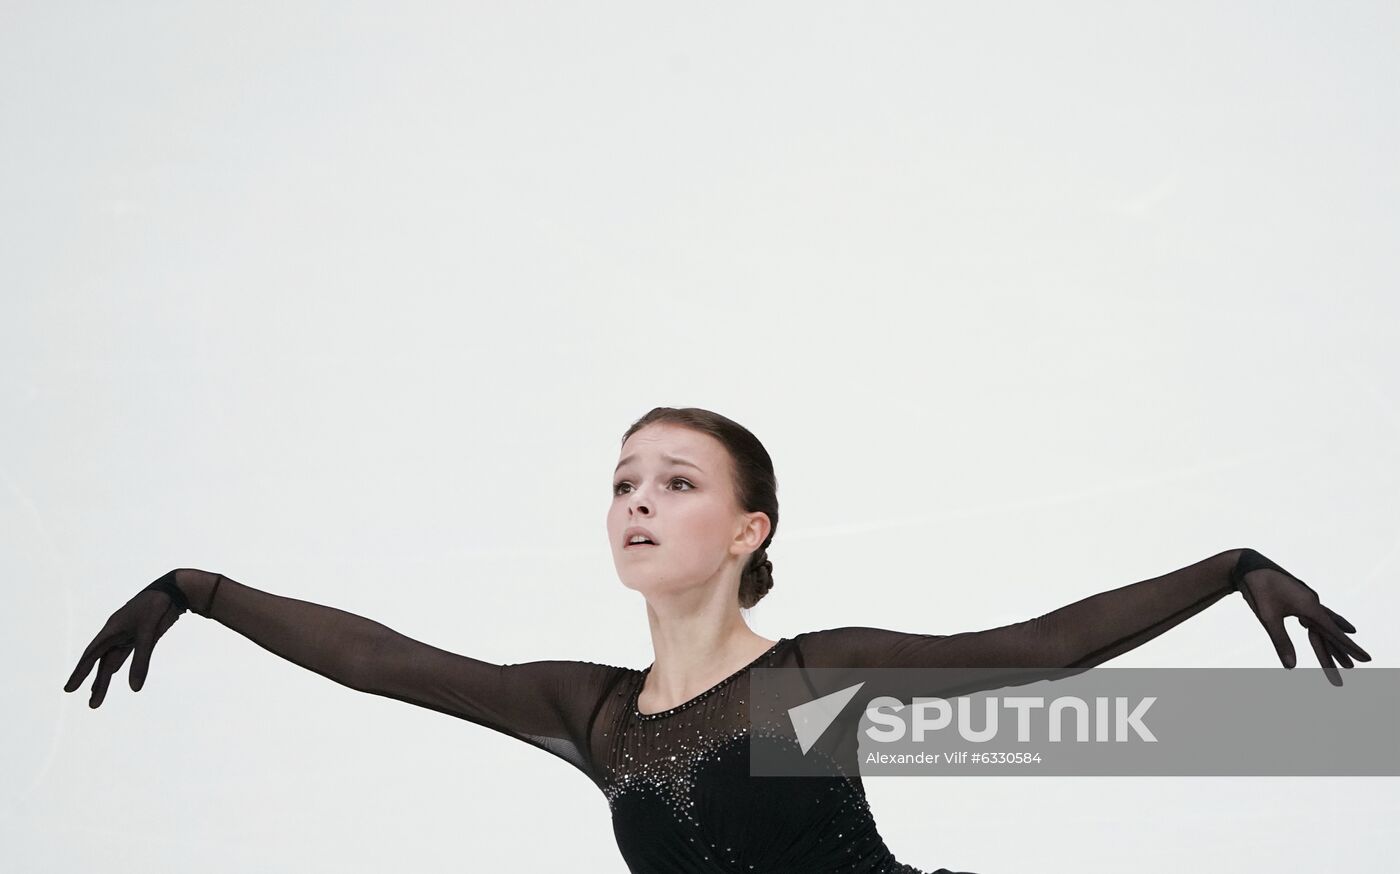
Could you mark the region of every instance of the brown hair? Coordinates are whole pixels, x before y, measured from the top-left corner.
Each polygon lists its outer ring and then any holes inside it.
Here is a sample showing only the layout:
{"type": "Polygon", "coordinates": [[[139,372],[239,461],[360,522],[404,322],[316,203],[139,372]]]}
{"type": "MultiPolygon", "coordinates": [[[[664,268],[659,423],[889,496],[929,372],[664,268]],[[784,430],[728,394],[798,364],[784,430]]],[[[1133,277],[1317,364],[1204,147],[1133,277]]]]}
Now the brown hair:
{"type": "Polygon", "coordinates": [[[751,608],[773,587],[772,564],[767,558],[766,551],[776,532],[779,520],[776,478],[770,456],[759,440],[747,429],[725,416],[700,408],[655,407],[632,424],[621,439],[623,444],[637,431],[648,425],[662,423],[682,426],[713,436],[725,446],[731,459],[733,491],[743,512],[762,512],[771,520],[770,532],[760,547],[751,554],[741,575],[738,596],[740,608],[751,608]]]}

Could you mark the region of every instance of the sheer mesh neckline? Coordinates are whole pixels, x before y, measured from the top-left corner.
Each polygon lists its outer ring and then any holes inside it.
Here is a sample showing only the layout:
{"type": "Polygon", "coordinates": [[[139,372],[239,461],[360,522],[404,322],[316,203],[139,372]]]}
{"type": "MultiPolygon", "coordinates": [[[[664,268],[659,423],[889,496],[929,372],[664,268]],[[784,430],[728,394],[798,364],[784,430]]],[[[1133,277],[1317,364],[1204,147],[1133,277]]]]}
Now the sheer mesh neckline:
{"type": "Polygon", "coordinates": [[[649,720],[664,717],[691,707],[727,685],[772,654],[790,638],[780,637],[772,646],[751,661],[711,687],[679,705],[654,713],[641,713],[638,702],[641,690],[652,666],[643,669],[639,680],[631,696],[630,708],[634,717],[643,720],[649,720]]]}

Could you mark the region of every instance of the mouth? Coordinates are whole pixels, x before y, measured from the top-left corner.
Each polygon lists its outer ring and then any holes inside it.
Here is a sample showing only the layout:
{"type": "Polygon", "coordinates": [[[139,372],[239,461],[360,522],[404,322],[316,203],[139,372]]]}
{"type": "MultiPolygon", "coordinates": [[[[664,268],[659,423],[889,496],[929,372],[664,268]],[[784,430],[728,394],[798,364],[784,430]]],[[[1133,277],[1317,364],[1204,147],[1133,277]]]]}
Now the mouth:
{"type": "Polygon", "coordinates": [[[628,528],[623,534],[624,543],[623,547],[624,551],[658,545],[654,539],[652,532],[643,527],[634,525],[628,528]]]}
{"type": "Polygon", "coordinates": [[[639,542],[637,543],[630,543],[624,546],[624,551],[639,550],[641,549],[654,548],[658,545],[650,542],[639,542]]]}

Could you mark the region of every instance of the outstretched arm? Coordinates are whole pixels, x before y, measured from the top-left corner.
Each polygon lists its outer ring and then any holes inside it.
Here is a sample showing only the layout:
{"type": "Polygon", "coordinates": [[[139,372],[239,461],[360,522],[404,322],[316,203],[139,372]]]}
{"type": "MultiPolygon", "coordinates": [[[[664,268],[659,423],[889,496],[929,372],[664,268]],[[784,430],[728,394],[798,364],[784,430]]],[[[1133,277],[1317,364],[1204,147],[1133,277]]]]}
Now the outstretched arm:
{"type": "Polygon", "coordinates": [[[1232,549],[1160,576],[1094,595],[1030,620],[991,629],[947,635],[917,634],[872,628],[843,628],[817,632],[812,642],[823,660],[835,666],[1007,668],[1090,668],[1135,648],[1202,611],[1236,590],[1244,591],[1247,602],[1268,631],[1286,668],[1297,663],[1283,625],[1283,617],[1296,614],[1309,630],[1316,653],[1325,668],[1332,668],[1332,655],[1351,668],[1348,653],[1365,662],[1371,658],[1346,636],[1356,628],[1321,604],[1312,589],[1252,549],[1232,549]]]}
{"type": "Polygon", "coordinates": [[[406,636],[378,622],[336,608],[261,591],[221,575],[193,569],[179,569],[174,579],[193,610],[234,630],[275,654],[350,688],[428,708],[494,729],[552,752],[587,772],[587,729],[599,702],[623,671],[619,668],[580,661],[538,661],[515,664],[496,664],[446,651],[406,636]]]}
{"type": "Polygon", "coordinates": [[[123,606],[90,644],[64,690],[75,691],[94,664],[101,663],[90,706],[99,707],[109,679],[133,650],[132,690],[140,691],[155,642],[186,608],[230,628],[274,654],[349,688],[395,699],[477,723],[549,751],[589,774],[589,725],[605,695],[624,673],[623,669],[581,661],[535,661],[519,664],[492,664],[422,643],[364,616],[320,604],[261,591],[222,575],[186,567],[166,574],[123,606]]]}

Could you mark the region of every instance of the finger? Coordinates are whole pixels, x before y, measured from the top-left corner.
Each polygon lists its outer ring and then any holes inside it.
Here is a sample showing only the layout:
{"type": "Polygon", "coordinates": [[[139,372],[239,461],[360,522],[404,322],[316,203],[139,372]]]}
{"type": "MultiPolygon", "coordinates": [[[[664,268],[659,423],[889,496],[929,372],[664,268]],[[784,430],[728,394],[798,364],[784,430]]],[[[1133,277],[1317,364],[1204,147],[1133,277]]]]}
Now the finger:
{"type": "Polygon", "coordinates": [[[1322,627],[1315,623],[1305,622],[1304,624],[1318,632],[1329,655],[1344,668],[1349,669],[1354,668],[1354,661],[1337,641],[1322,627]]]}
{"type": "Polygon", "coordinates": [[[81,686],[83,681],[91,670],[96,661],[96,656],[85,653],[78,662],[63,688],[66,693],[71,693],[81,686]]]}
{"type": "Polygon", "coordinates": [[[148,628],[138,632],[135,653],[130,677],[133,691],[141,691],[148,676],[149,664],[155,646],[168,629],[179,619],[179,612],[171,605],[165,611],[152,629],[148,628]]]}
{"type": "Polygon", "coordinates": [[[1343,686],[1340,675],[1333,661],[1322,634],[1315,628],[1309,628],[1308,632],[1310,643],[1329,682],[1335,686],[1343,686]]]}
{"type": "Polygon", "coordinates": [[[1349,638],[1343,638],[1348,652],[1360,661],[1367,662],[1371,661],[1372,657],[1362,648],[1349,638]]]}
{"type": "Polygon", "coordinates": [[[1344,631],[1350,634],[1356,633],[1356,627],[1342,616],[1329,608],[1324,607],[1324,609],[1344,631]]]}
{"type": "Polygon", "coordinates": [[[1323,613],[1308,618],[1316,618],[1319,629],[1330,637],[1339,649],[1345,650],[1362,661],[1370,661],[1371,657],[1360,647],[1351,640],[1332,618],[1325,609],[1323,613]]]}
{"type": "Polygon", "coordinates": [[[131,651],[131,645],[125,645],[112,648],[102,656],[89,703],[90,708],[94,709],[100,706],[105,697],[111,677],[119,668],[131,651]]]}
{"type": "Polygon", "coordinates": [[[1281,618],[1276,618],[1266,621],[1260,618],[1280,658],[1283,665],[1286,669],[1293,669],[1297,664],[1296,653],[1281,618]]]}
{"type": "Polygon", "coordinates": [[[70,693],[79,688],[101,655],[108,647],[108,635],[104,632],[93,639],[85,650],[69,679],[65,684],[64,691],[70,693]]]}
{"type": "Polygon", "coordinates": [[[129,686],[133,692],[139,692],[144,685],[148,670],[152,650],[154,643],[154,636],[151,631],[143,629],[137,633],[134,646],[134,656],[129,674],[129,686]]]}
{"type": "Polygon", "coordinates": [[[1314,627],[1329,638],[1333,647],[1351,654],[1363,661],[1371,661],[1371,655],[1352,641],[1331,616],[1328,608],[1319,604],[1323,609],[1310,608],[1298,613],[1298,620],[1306,627],[1314,627]]]}
{"type": "Polygon", "coordinates": [[[1354,662],[1345,652],[1337,648],[1333,645],[1329,643],[1329,650],[1335,659],[1341,664],[1343,668],[1350,669],[1354,668],[1354,662]]]}

